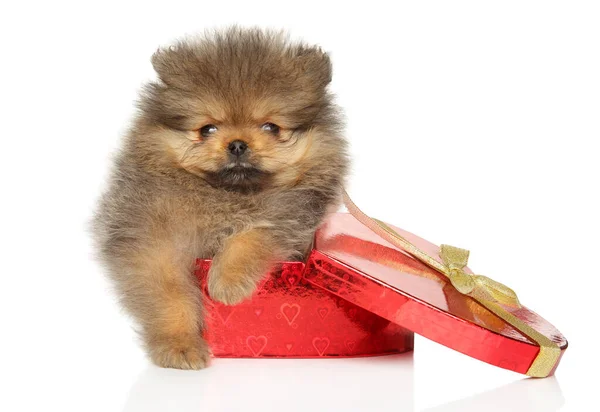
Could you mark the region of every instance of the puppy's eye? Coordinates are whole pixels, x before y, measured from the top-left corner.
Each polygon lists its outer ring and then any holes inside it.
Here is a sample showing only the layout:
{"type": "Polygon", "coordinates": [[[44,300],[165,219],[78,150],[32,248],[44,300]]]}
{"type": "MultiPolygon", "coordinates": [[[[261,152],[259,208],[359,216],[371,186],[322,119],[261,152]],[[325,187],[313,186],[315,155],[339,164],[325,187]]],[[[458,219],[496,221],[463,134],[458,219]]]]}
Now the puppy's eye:
{"type": "Polygon", "coordinates": [[[265,131],[274,135],[278,135],[280,131],[280,127],[278,125],[271,123],[264,123],[261,127],[261,129],[265,131]]]}
{"type": "Polygon", "coordinates": [[[213,134],[217,131],[217,127],[211,123],[200,128],[200,134],[204,137],[208,137],[213,134]]]}

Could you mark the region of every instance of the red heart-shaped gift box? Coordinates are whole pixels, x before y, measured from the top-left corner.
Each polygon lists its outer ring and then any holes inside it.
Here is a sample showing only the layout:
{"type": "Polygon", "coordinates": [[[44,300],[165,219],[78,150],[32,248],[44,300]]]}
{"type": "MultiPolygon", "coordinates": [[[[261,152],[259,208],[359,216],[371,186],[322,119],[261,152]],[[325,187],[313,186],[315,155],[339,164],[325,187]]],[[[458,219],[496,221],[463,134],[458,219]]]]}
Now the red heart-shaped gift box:
{"type": "MultiPolygon", "coordinates": [[[[284,263],[268,276],[251,299],[238,305],[229,307],[211,301],[203,287],[208,308],[208,325],[206,336],[216,357],[248,357],[265,356],[284,357],[359,356],[402,352],[412,349],[413,332],[485,362],[521,373],[527,373],[540,354],[540,346],[535,340],[471,297],[458,291],[448,278],[376,233],[349,213],[331,214],[316,233],[313,248],[305,262],[284,263]]],[[[528,308],[502,306],[502,309],[551,341],[560,352],[543,376],[553,373],[568,343],[554,326],[528,308]]],[[[439,261],[438,247],[414,235],[391,226],[386,226],[439,261]]],[[[197,275],[203,285],[211,261],[198,261],[197,275]]],[[[473,273],[466,267],[465,273],[473,273]]]]}

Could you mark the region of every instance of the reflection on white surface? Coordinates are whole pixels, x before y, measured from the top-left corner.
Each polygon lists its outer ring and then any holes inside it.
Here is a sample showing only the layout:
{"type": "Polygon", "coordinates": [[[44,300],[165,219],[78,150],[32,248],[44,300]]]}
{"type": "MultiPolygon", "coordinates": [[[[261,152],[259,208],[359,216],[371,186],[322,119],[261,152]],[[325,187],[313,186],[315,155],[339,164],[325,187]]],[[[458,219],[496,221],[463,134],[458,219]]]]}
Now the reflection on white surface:
{"type": "Polygon", "coordinates": [[[380,357],[348,359],[282,359],[276,360],[264,359],[216,359],[208,369],[201,371],[179,371],[149,366],[139,377],[131,389],[124,412],[142,411],[146,412],[174,410],[181,411],[240,411],[244,410],[279,411],[358,411],[397,410],[400,404],[403,410],[412,411],[414,407],[413,353],[380,357]]]}
{"type": "Polygon", "coordinates": [[[564,398],[558,382],[554,376],[546,379],[539,379],[527,378],[472,396],[435,407],[426,409],[422,412],[457,412],[472,411],[503,412],[509,411],[514,412],[548,412],[560,410],[564,403],[564,398]]]}
{"type": "MultiPolygon", "coordinates": [[[[195,411],[302,411],[415,411],[415,384],[412,352],[403,355],[369,358],[347,359],[271,360],[267,359],[216,359],[210,368],[202,371],[182,371],[149,366],[141,374],[131,389],[123,412],[146,412],[176,410],[181,412],[195,411]]],[[[524,412],[536,411],[545,412],[557,411],[563,406],[564,400],[558,381],[553,377],[545,379],[523,379],[475,395],[423,410],[429,412],[501,411],[524,412]]]]}

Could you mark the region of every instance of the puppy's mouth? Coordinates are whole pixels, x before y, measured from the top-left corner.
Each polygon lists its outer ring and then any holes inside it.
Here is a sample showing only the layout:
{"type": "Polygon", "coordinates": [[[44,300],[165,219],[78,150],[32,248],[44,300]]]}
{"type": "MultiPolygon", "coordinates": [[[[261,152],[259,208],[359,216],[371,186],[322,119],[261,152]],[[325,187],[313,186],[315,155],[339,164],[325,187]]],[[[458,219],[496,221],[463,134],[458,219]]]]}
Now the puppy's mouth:
{"type": "Polygon", "coordinates": [[[207,175],[210,182],[215,186],[223,187],[227,189],[243,191],[255,191],[261,189],[268,184],[271,174],[260,169],[252,164],[244,162],[234,162],[226,165],[217,172],[213,172],[207,175]]]}

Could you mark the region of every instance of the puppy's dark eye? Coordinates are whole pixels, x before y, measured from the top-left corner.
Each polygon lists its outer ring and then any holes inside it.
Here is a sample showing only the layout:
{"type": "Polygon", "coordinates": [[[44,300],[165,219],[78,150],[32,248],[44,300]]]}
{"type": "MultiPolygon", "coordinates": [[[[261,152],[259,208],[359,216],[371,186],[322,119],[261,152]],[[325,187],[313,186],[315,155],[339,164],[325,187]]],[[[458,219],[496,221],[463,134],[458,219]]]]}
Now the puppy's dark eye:
{"type": "Polygon", "coordinates": [[[217,127],[211,123],[200,128],[200,134],[204,137],[208,137],[213,134],[217,131],[217,127]]]}
{"type": "Polygon", "coordinates": [[[278,125],[271,123],[265,123],[261,126],[262,130],[263,130],[270,133],[274,135],[278,135],[280,131],[280,127],[278,125]]]}

